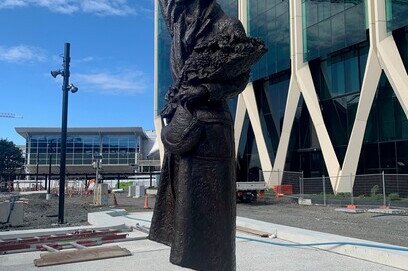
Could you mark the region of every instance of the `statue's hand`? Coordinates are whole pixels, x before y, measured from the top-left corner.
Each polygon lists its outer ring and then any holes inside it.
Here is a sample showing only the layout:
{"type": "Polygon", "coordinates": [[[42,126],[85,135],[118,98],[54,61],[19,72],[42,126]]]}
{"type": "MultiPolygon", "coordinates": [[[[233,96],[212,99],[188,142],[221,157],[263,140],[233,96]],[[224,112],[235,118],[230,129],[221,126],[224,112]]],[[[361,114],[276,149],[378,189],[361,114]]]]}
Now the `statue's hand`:
{"type": "Polygon", "coordinates": [[[203,99],[208,99],[209,95],[208,91],[205,87],[201,86],[187,86],[183,85],[180,90],[178,96],[181,103],[186,104],[194,102],[203,99]]]}

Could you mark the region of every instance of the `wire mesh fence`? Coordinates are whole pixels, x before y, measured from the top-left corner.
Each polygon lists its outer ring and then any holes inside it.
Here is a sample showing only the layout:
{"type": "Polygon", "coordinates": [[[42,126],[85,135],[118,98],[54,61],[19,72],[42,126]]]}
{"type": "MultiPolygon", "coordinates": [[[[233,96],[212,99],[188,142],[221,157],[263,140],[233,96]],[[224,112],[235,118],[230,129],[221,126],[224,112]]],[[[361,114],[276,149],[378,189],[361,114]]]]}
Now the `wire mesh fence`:
{"type": "MultiPolygon", "coordinates": [[[[59,175],[55,174],[47,175],[49,174],[21,174],[15,176],[12,178],[0,182],[1,191],[6,191],[10,192],[14,191],[18,192],[47,190],[49,185],[50,193],[58,193],[59,183],[59,175]]],[[[101,182],[108,184],[109,189],[119,188],[125,186],[126,187],[130,184],[139,185],[143,185],[146,187],[158,187],[160,180],[160,172],[149,172],[145,173],[131,173],[133,174],[112,173],[100,174],[99,179],[100,177],[101,182]]],[[[66,192],[73,194],[83,194],[96,180],[95,174],[67,174],[65,182],[66,192]]]]}
{"type": "Polygon", "coordinates": [[[395,205],[404,207],[408,207],[408,174],[387,174],[381,173],[379,174],[356,175],[327,177],[323,176],[320,178],[303,178],[301,181],[301,190],[300,197],[307,197],[324,204],[328,203],[345,204],[352,206],[359,205],[380,205],[384,207],[395,205]]]}
{"type": "Polygon", "coordinates": [[[408,174],[383,174],[385,173],[360,175],[326,176],[305,178],[302,172],[278,171],[263,171],[261,181],[266,181],[273,190],[276,196],[289,196],[305,199],[312,199],[313,203],[325,204],[333,204],[353,206],[358,205],[374,205],[384,207],[395,206],[408,208],[408,174]]]}

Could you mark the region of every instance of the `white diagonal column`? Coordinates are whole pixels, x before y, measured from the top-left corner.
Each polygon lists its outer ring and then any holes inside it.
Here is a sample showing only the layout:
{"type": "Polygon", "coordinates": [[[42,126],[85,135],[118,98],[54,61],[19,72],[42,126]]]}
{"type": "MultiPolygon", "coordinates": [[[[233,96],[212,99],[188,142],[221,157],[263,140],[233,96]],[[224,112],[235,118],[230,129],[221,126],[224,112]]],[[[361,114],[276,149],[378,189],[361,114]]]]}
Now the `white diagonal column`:
{"type": "Polygon", "coordinates": [[[406,115],[408,118],[408,76],[403,63],[394,39],[391,33],[387,31],[386,5],[385,0],[371,0],[370,3],[373,7],[374,15],[374,24],[376,35],[376,44],[381,65],[406,115]]]}
{"type": "Polygon", "coordinates": [[[243,96],[240,94],[238,97],[237,103],[235,116],[234,131],[235,149],[235,153],[237,157],[238,153],[239,145],[245,120],[246,111],[246,107],[243,96]]]}
{"type": "Polygon", "coordinates": [[[370,47],[368,59],[361,91],[359,105],[356,113],[356,117],[343,164],[341,175],[345,177],[340,178],[336,188],[336,192],[349,192],[350,187],[354,185],[354,175],[356,174],[366,129],[367,122],[372,106],[382,71],[384,71],[406,115],[408,116],[408,77],[400,55],[392,34],[387,31],[387,25],[385,0],[369,0],[366,2],[368,14],[370,41],[370,47]],[[350,174],[352,176],[350,185],[350,174]]]}
{"type": "Polygon", "coordinates": [[[156,138],[159,144],[159,149],[161,165],[164,158],[164,147],[161,141],[161,137],[162,121],[161,117],[158,111],[158,60],[159,62],[158,55],[158,32],[159,25],[158,27],[159,6],[157,0],[155,0],[154,7],[154,61],[155,65],[154,66],[154,123],[157,137],[156,138]]]}
{"type": "MultiPolygon", "coordinates": [[[[255,138],[257,148],[262,169],[264,173],[264,180],[270,180],[269,175],[272,170],[272,166],[269,155],[263,132],[260,120],[259,114],[259,110],[257,105],[256,100],[254,89],[252,83],[249,83],[246,88],[242,94],[243,99],[245,103],[249,118],[249,120],[252,126],[255,138]]],[[[273,185],[273,183],[269,183],[268,185],[273,185]]]]}
{"type": "MultiPolygon", "coordinates": [[[[290,28],[292,72],[291,82],[291,86],[289,91],[287,104],[284,121],[284,133],[282,133],[275,164],[274,170],[281,170],[284,164],[287,154],[288,145],[295,115],[296,108],[292,108],[297,104],[300,97],[298,90],[302,93],[306,105],[309,111],[312,122],[315,128],[325,162],[327,170],[330,176],[337,176],[339,172],[340,168],[336,155],[324,122],[310,70],[307,62],[304,62],[303,41],[303,31],[302,22],[303,20],[301,0],[290,1],[290,28]]],[[[336,184],[336,177],[332,177],[331,182],[334,189],[336,184]]]]}
{"type": "MultiPolygon", "coordinates": [[[[268,152],[260,120],[259,113],[259,109],[257,105],[256,100],[254,89],[252,83],[249,83],[243,93],[239,95],[239,99],[243,99],[249,118],[251,124],[254,132],[255,140],[264,177],[265,180],[270,180],[269,176],[272,169],[272,164],[268,152]]],[[[247,6],[247,0],[238,0],[238,8],[239,18],[243,25],[247,32],[248,21],[247,16],[248,7],[247,6]]],[[[239,146],[239,141],[235,143],[239,146]]]]}

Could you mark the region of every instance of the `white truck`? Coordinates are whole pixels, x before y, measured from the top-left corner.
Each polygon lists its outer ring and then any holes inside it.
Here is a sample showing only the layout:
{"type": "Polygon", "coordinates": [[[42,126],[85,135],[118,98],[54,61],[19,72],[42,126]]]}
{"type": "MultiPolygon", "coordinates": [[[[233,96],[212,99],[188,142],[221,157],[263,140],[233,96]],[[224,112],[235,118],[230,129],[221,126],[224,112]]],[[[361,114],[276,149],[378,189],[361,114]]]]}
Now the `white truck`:
{"type": "Polygon", "coordinates": [[[255,181],[253,182],[236,182],[237,198],[237,202],[241,202],[248,203],[255,201],[257,198],[258,191],[265,191],[267,188],[266,182],[260,181],[255,181]]]}

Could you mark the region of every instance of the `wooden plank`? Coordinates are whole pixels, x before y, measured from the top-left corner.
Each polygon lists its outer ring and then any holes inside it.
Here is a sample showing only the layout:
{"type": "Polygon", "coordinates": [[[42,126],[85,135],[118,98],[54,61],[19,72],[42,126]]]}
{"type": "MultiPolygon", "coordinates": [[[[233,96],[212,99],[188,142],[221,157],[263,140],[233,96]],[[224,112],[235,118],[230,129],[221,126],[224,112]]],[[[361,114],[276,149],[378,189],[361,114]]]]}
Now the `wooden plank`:
{"type": "Polygon", "coordinates": [[[47,245],[44,244],[41,246],[45,249],[50,252],[58,252],[60,251],[56,249],[47,245]]]}
{"type": "Polygon", "coordinates": [[[101,247],[93,248],[89,248],[78,250],[70,251],[66,251],[55,253],[41,254],[39,259],[35,259],[34,262],[35,266],[39,267],[55,265],[81,262],[112,258],[119,257],[128,256],[132,255],[130,251],[124,248],[122,248],[116,245],[116,246],[101,247]]]}
{"type": "Polygon", "coordinates": [[[243,232],[248,233],[262,237],[268,237],[272,235],[271,233],[261,231],[254,229],[241,226],[236,226],[236,230],[239,231],[243,232]]]}

